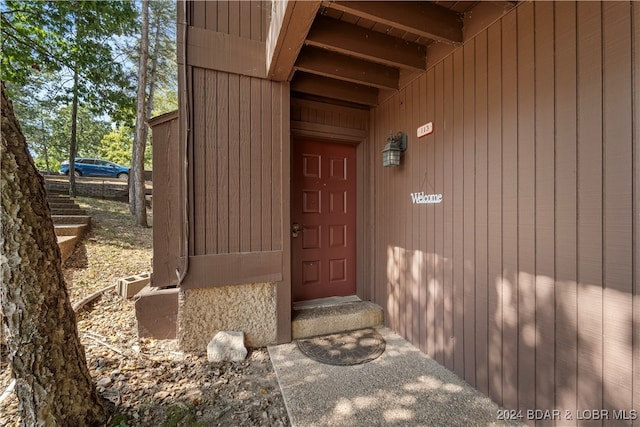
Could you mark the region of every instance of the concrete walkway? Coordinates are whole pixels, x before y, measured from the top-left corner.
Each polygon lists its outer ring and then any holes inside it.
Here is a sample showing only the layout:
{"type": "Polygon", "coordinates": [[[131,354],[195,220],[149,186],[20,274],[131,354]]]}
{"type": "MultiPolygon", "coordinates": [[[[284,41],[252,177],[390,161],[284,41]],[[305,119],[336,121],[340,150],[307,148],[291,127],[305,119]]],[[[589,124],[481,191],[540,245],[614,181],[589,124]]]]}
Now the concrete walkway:
{"type": "Polygon", "coordinates": [[[336,366],[319,363],[303,355],[294,343],[269,347],[269,352],[288,411],[292,426],[308,427],[313,426],[384,426],[392,425],[413,426],[488,426],[517,425],[498,420],[499,407],[490,400],[387,328],[379,327],[379,331],[386,340],[386,350],[378,359],[361,365],[349,366],[336,366]]]}

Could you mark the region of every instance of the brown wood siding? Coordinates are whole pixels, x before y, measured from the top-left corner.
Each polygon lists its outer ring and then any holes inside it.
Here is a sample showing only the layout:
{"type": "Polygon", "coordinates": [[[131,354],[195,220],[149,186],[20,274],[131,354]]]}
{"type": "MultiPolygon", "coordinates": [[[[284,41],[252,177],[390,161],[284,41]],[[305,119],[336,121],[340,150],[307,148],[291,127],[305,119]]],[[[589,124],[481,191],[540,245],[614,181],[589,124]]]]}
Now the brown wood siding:
{"type": "Polygon", "coordinates": [[[535,210],[536,206],[535,193],[535,99],[536,83],[534,75],[535,68],[531,66],[536,59],[534,55],[534,3],[528,3],[517,9],[517,35],[516,40],[518,52],[517,63],[517,152],[518,178],[517,219],[518,299],[517,308],[518,314],[517,326],[518,344],[518,405],[523,411],[535,407],[535,371],[535,343],[537,331],[535,327],[535,268],[536,264],[535,251],[535,210]]]}
{"type": "MultiPolygon", "coordinates": [[[[633,114],[632,88],[629,84],[633,78],[632,63],[630,7],[627,3],[606,3],[602,4],[603,70],[603,182],[603,268],[604,272],[603,309],[603,407],[610,410],[620,407],[633,407],[633,376],[629,374],[629,368],[633,366],[633,351],[619,351],[633,342],[633,308],[633,153],[632,137],[634,117],[638,121],[638,112],[633,114]]],[[[636,389],[640,383],[635,383],[636,389]]]]}
{"type": "Polygon", "coordinates": [[[282,196],[281,179],[283,132],[281,123],[283,94],[287,89],[286,85],[269,81],[212,70],[193,68],[193,135],[192,156],[189,160],[192,174],[193,210],[191,240],[193,244],[189,255],[199,255],[282,250],[282,196]]]}
{"type": "Polygon", "coordinates": [[[613,410],[640,410],[640,349],[639,254],[640,226],[639,153],[640,7],[636,2],[525,2],[371,111],[372,204],[374,255],[370,276],[372,299],[386,309],[386,324],[505,407],[516,409],[562,409],[561,425],[585,424],[576,420],[577,410],[609,410],[610,419],[592,422],[597,425],[613,422],[613,410]],[[409,134],[408,149],[399,168],[382,168],[379,158],[390,130],[409,134]],[[443,203],[429,205],[411,204],[410,192],[443,193],[443,203]],[[414,129],[427,122],[434,122],[434,134],[418,139],[414,129]],[[564,419],[565,410],[572,412],[573,420],[564,419]]]}
{"type": "Polygon", "coordinates": [[[152,130],[153,164],[155,169],[163,172],[155,175],[153,191],[154,224],[162,226],[153,227],[153,236],[154,248],[152,285],[156,287],[166,287],[175,285],[176,279],[176,271],[180,254],[180,230],[182,219],[182,205],[180,201],[180,148],[178,134],[178,113],[171,113],[152,119],[150,123],[152,130]]]}
{"type": "MultiPolygon", "coordinates": [[[[436,351],[435,342],[437,334],[434,333],[436,329],[436,320],[437,292],[434,265],[436,261],[434,257],[435,235],[434,231],[435,219],[434,212],[426,211],[426,237],[427,257],[420,257],[417,248],[412,247],[412,253],[414,258],[420,259],[424,266],[422,271],[426,271],[427,294],[429,297],[427,301],[426,313],[427,317],[427,338],[427,352],[431,357],[435,357],[436,351]]],[[[428,188],[434,185],[434,143],[426,144],[428,164],[426,171],[423,171],[423,179],[426,179],[428,188]]],[[[427,73],[426,93],[432,95],[427,97],[427,115],[435,110],[435,72],[427,73]]],[[[403,126],[404,129],[410,128],[413,129],[421,125],[417,121],[421,118],[417,116],[415,121],[408,126],[403,126]]],[[[418,164],[411,162],[411,168],[415,171],[419,170],[418,164]]],[[[412,227],[405,231],[413,236],[412,227]]],[[[430,135],[427,141],[433,141],[434,136],[430,135]]],[[[413,189],[421,184],[413,182],[413,189]]],[[[408,214],[413,214],[412,210],[408,208],[408,214]]]]}
{"type": "MultiPolygon", "coordinates": [[[[188,242],[188,261],[189,269],[181,284],[185,287],[215,286],[266,281],[278,281],[278,306],[290,306],[288,262],[283,255],[283,223],[288,221],[288,214],[282,207],[282,196],[288,194],[288,185],[282,178],[288,175],[289,115],[289,84],[265,80],[265,43],[271,3],[263,1],[224,1],[187,2],[184,15],[180,8],[179,62],[187,66],[180,69],[181,83],[180,101],[183,114],[182,131],[188,135],[187,155],[188,242]]],[[[290,335],[290,313],[278,317],[278,341],[286,341],[290,335]]]]}
{"type": "MultiPolygon", "coordinates": [[[[475,186],[474,190],[475,206],[474,220],[475,238],[475,302],[475,317],[474,321],[476,326],[475,341],[476,364],[475,362],[476,379],[475,388],[488,395],[488,280],[487,274],[488,264],[487,252],[488,248],[488,207],[487,203],[488,193],[487,144],[488,113],[487,108],[487,35],[485,31],[477,37],[475,45],[476,70],[475,81],[475,114],[476,118],[475,133],[475,186]]],[[[470,277],[473,287],[473,276],[470,277]]]]}
{"type": "Polygon", "coordinates": [[[488,217],[488,244],[487,248],[488,266],[488,289],[489,295],[488,309],[489,317],[488,321],[489,371],[488,375],[489,385],[488,395],[497,401],[502,401],[502,384],[503,314],[502,288],[503,268],[502,245],[502,153],[503,136],[502,131],[502,66],[501,61],[502,43],[500,26],[494,25],[488,31],[487,59],[488,63],[487,119],[488,135],[487,191],[488,217]],[[490,315],[495,312],[495,316],[490,315]]]}
{"type": "Polygon", "coordinates": [[[554,109],[547,107],[555,104],[554,99],[555,84],[554,79],[554,6],[549,2],[535,7],[534,21],[536,25],[534,44],[534,55],[537,65],[535,71],[535,138],[535,221],[534,227],[535,235],[535,323],[537,331],[548,331],[548,333],[535,335],[535,378],[536,388],[534,395],[536,407],[554,407],[554,383],[555,377],[554,354],[554,344],[556,340],[556,333],[554,329],[555,315],[554,279],[555,275],[555,228],[554,213],[555,191],[555,145],[554,141],[555,129],[554,109]]]}
{"type": "MultiPolygon", "coordinates": [[[[640,124],[637,119],[640,109],[640,79],[638,75],[640,71],[640,7],[634,6],[631,15],[633,24],[632,31],[633,61],[632,66],[634,71],[632,81],[633,104],[632,111],[634,115],[633,126],[633,182],[633,215],[635,219],[633,225],[633,260],[634,264],[633,279],[633,345],[633,372],[631,376],[633,383],[633,408],[640,408],[640,264],[638,260],[640,256],[640,133],[640,124]]],[[[636,421],[636,425],[640,425],[640,422],[636,421]]]]}
{"type": "MultiPolygon", "coordinates": [[[[283,236],[283,228],[289,224],[289,213],[282,203],[289,198],[289,83],[266,81],[266,36],[271,9],[271,1],[234,1],[222,0],[179,2],[178,61],[179,65],[180,129],[182,141],[186,141],[186,154],[180,153],[180,167],[186,167],[185,200],[179,201],[188,213],[187,221],[179,221],[183,228],[181,236],[188,244],[178,261],[184,275],[180,285],[185,288],[232,285],[259,282],[276,282],[277,328],[277,342],[287,342],[291,340],[290,298],[290,270],[288,234],[283,236]]],[[[170,228],[172,224],[156,223],[159,230],[170,228]]]]}
{"type": "Polygon", "coordinates": [[[219,0],[215,1],[190,1],[190,22],[193,26],[231,35],[258,41],[265,41],[270,7],[270,1],[245,0],[241,1],[229,0],[219,0]]]}
{"type": "Polygon", "coordinates": [[[602,110],[602,27],[601,3],[585,3],[577,2],[577,59],[578,123],[577,127],[578,135],[578,169],[578,240],[577,244],[578,262],[578,362],[577,367],[578,407],[590,407],[599,408],[603,407],[602,394],[602,346],[603,320],[602,315],[603,271],[602,266],[603,254],[602,199],[603,171],[602,157],[603,141],[602,110]]]}
{"type": "MultiPolygon", "coordinates": [[[[577,94],[576,75],[577,71],[576,32],[576,4],[571,2],[560,2],[555,7],[555,44],[556,58],[555,97],[565,101],[557,104],[554,115],[556,139],[563,144],[556,144],[555,165],[555,186],[556,200],[554,213],[556,230],[555,257],[556,275],[554,308],[556,313],[564,313],[562,318],[555,318],[556,361],[555,366],[555,383],[564,385],[556,392],[555,405],[573,413],[577,410],[577,382],[576,375],[578,338],[577,301],[577,202],[577,94]]],[[[567,420],[568,424],[575,424],[576,420],[571,421],[567,420]]]]}
{"type": "Polygon", "coordinates": [[[369,123],[369,115],[367,111],[342,106],[325,104],[309,100],[293,98],[291,104],[291,119],[293,126],[299,129],[303,128],[310,131],[314,130],[328,134],[333,133],[337,139],[343,135],[347,135],[357,137],[366,137],[369,123]]]}
{"type": "Polygon", "coordinates": [[[266,78],[266,33],[269,20],[271,3],[267,1],[246,0],[248,1],[222,0],[220,1],[191,1],[187,3],[185,35],[180,34],[178,46],[186,45],[186,51],[183,58],[179,48],[179,61],[199,68],[212,69],[248,76],[266,78]]]}

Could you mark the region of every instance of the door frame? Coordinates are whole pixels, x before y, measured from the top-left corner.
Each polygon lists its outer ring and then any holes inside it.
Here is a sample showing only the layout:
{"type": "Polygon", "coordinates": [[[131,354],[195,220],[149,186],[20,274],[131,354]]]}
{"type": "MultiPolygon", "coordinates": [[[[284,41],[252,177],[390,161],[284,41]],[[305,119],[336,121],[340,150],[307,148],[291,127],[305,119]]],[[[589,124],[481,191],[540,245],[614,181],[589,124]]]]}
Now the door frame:
{"type": "Polygon", "coordinates": [[[291,232],[292,288],[292,301],[306,301],[319,298],[356,295],[357,249],[357,144],[321,140],[317,138],[295,138],[291,147],[292,161],[290,166],[292,170],[290,215],[292,223],[299,223],[301,229],[297,239],[291,232]],[[309,188],[322,194],[317,200],[317,210],[308,213],[302,206],[304,198],[303,194],[309,188]],[[303,164],[307,155],[320,157],[324,159],[317,163],[318,175],[313,178],[306,177],[303,164]],[[303,283],[306,277],[304,263],[317,258],[318,276],[313,284],[307,286],[303,283]],[[342,247],[331,248],[331,228],[337,224],[344,224],[342,247]],[[321,225],[317,230],[318,245],[306,249],[304,244],[310,224],[321,225]],[[342,266],[344,275],[341,279],[336,280],[331,278],[331,260],[337,258],[348,261],[342,266]],[[341,194],[345,204],[337,213],[330,208],[331,194],[341,194]],[[344,159],[343,166],[338,168],[340,179],[336,180],[332,174],[331,159],[344,159]]]}
{"type": "MultiPolygon", "coordinates": [[[[369,290],[365,285],[367,279],[365,267],[370,264],[370,254],[366,252],[367,247],[372,248],[370,240],[371,233],[366,233],[369,218],[367,206],[369,206],[369,190],[364,186],[370,170],[367,154],[366,146],[368,138],[368,131],[343,128],[313,123],[299,122],[292,121],[290,131],[290,150],[291,154],[294,140],[307,138],[322,142],[347,144],[356,146],[356,211],[356,295],[363,300],[369,300],[371,296],[369,290]]],[[[288,242],[289,278],[292,274],[292,250],[290,242],[290,224],[288,224],[287,229],[288,242]]],[[[290,218],[291,210],[291,193],[289,199],[288,211],[286,216],[290,218]]],[[[292,158],[290,154],[289,164],[290,174],[292,158]]],[[[291,280],[288,285],[292,286],[291,280]]]]}

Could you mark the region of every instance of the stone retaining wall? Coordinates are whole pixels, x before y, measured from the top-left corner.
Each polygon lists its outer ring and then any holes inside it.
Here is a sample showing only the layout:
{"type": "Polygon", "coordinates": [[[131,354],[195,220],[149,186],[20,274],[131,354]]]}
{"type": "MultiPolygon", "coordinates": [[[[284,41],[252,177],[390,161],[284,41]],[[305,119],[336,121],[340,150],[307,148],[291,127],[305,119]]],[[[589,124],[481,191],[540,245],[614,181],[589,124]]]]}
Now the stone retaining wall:
{"type": "MultiPolygon", "coordinates": [[[[107,199],[128,200],[128,185],[126,181],[118,181],[104,180],[97,178],[76,178],[76,190],[78,196],[82,196],[107,199]]],[[[68,178],[64,177],[57,177],[45,176],[45,187],[48,193],[61,193],[68,194],[69,188],[68,178]]]]}

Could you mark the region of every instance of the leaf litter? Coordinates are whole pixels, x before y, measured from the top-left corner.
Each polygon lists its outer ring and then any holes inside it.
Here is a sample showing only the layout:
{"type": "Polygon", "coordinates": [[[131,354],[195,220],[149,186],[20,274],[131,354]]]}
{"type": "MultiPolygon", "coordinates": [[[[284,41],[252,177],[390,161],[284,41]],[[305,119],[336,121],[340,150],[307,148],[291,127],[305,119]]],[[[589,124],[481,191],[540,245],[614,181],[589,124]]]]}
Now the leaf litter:
{"type": "MultiPolygon", "coordinates": [[[[78,331],[85,350],[89,369],[99,394],[103,397],[110,413],[109,426],[290,426],[285,405],[266,348],[252,348],[243,362],[207,362],[206,353],[184,353],[178,348],[176,340],[159,340],[137,337],[134,301],[123,299],[111,289],[77,313],[78,331]]],[[[72,303],[112,284],[118,279],[149,271],[152,253],[151,230],[135,227],[127,205],[119,202],[84,198],[77,198],[78,203],[92,215],[92,229],[65,264],[64,273],[72,303]]],[[[20,422],[17,397],[13,394],[0,404],[0,426],[17,426],[20,422]]],[[[10,368],[4,361],[0,374],[0,392],[5,391],[12,379],[10,368]]]]}

